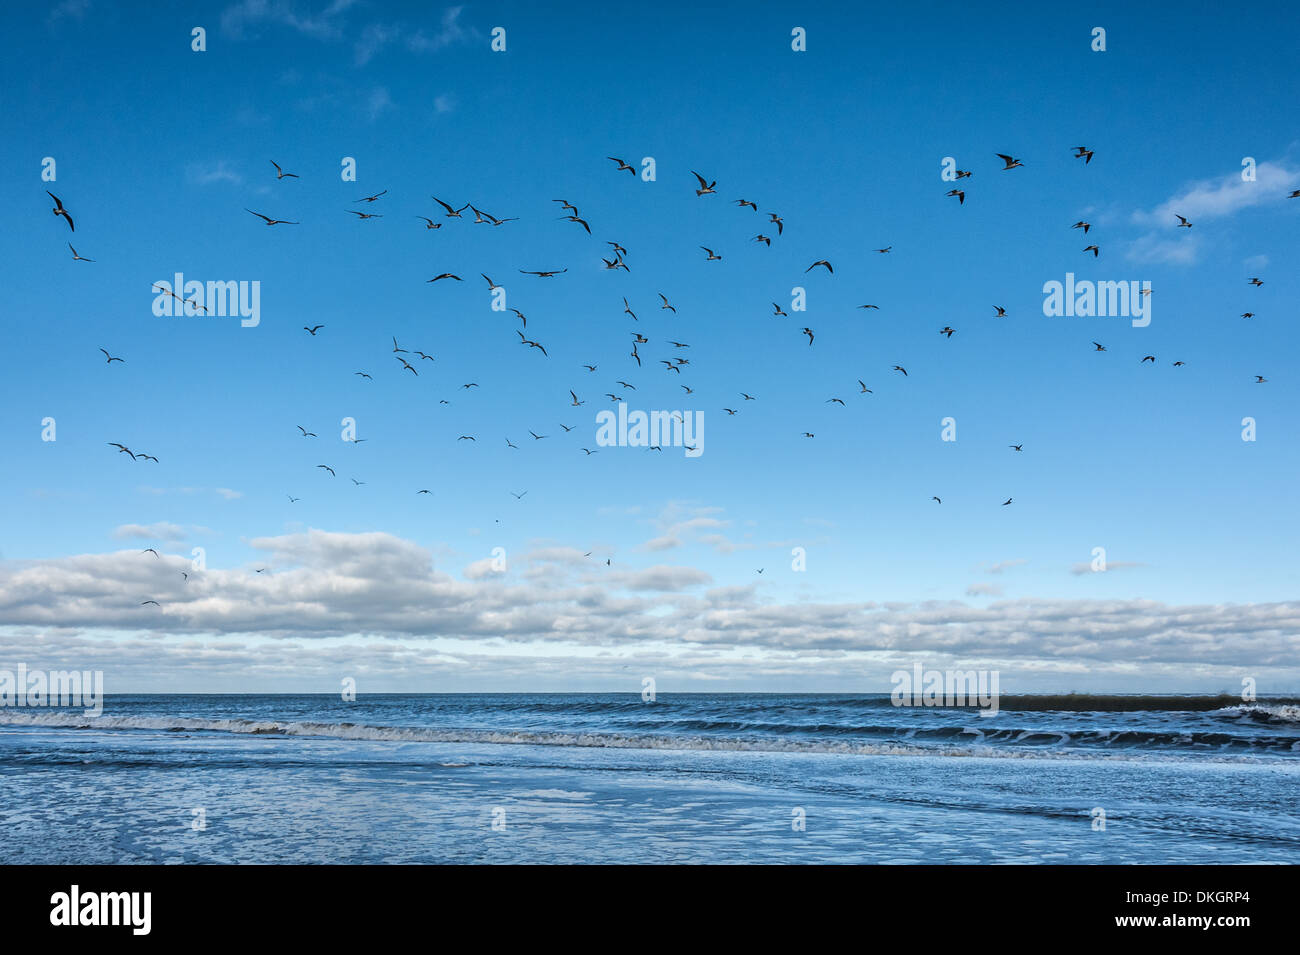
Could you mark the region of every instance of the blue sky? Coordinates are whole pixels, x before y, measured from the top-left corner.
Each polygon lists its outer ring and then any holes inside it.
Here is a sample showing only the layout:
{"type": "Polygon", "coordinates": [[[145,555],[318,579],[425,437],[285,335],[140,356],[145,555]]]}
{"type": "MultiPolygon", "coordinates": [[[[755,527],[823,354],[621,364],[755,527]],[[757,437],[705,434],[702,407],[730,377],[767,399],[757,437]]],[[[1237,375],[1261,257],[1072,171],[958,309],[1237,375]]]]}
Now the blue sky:
{"type": "Polygon", "coordinates": [[[0,660],[99,660],[123,689],[333,688],[333,674],[371,666],[372,689],[619,689],[632,670],[663,673],[679,688],[874,690],[909,654],[1002,667],[1004,689],[1219,689],[1246,675],[1295,691],[1296,574],[1294,315],[1300,176],[1292,13],[1239,12],[1197,5],[990,12],[968,4],[672,7],[380,4],[265,0],[177,9],[73,0],[5,14],[6,142],[0,161],[13,215],[5,233],[4,528],[0,543],[0,660]],[[608,391],[637,409],[704,412],[704,454],[608,447],[588,457],[608,391]],[[261,320],[154,316],[152,284],[178,272],[192,279],[261,282],[261,320]],[[1043,316],[1043,283],[1077,279],[1150,282],[1152,320],[1043,316]],[[481,272],[500,282],[549,356],[520,345],[514,314],[494,311],[481,272]],[[519,219],[496,228],[443,218],[431,196],[519,219]],[[655,182],[620,172],[605,157],[655,158],[655,182]],[[391,353],[393,339],[436,357],[406,373],[391,353]],[[609,239],[627,248],[628,272],[602,269],[609,239]],[[209,569],[178,585],[194,547],[205,547],[209,569]],[[557,197],[576,203],[593,232],[561,220],[557,197]],[[46,187],[65,201],[77,230],[51,215],[46,187]],[[974,175],[955,184],[939,177],[946,156],[974,175]],[[696,197],[692,169],[718,181],[718,195],[696,197]],[[110,440],[157,455],[157,465],[116,454],[110,440]],[[629,355],[633,331],[647,336],[640,370],[629,355]],[[302,224],[265,227],[246,208],[302,224]],[[505,574],[484,566],[498,546],[509,558],[505,574]],[[807,29],[807,51],[791,51],[791,28],[807,29]],[[808,311],[791,311],[793,287],[807,289],[808,311]],[[357,182],[340,180],[342,158],[356,159],[357,182]],[[493,27],[506,29],[506,52],[489,49],[493,27]],[[40,441],[43,418],[57,420],[57,441],[40,441]],[[191,51],[192,28],[207,30],[207,51],[191,51]],[[57,181],[41,180],[43,157],[57,161],[57,181]],[[339,440],[345,416],[365,443],[339,440]],[[659,360],[687,356],[691,364],[671,374],[659,360]],[[1110,569],[1084,571],[1101,546],[1110,569]],[[276,181],[270,159],[301,178],[276,181]],[[1025,161],[1004,172],[995,152],[1025,161]],[[518,272],[565,268],[552,280],[518,272]],[[939,440],[950,415],[958,440],[939,440]]]}

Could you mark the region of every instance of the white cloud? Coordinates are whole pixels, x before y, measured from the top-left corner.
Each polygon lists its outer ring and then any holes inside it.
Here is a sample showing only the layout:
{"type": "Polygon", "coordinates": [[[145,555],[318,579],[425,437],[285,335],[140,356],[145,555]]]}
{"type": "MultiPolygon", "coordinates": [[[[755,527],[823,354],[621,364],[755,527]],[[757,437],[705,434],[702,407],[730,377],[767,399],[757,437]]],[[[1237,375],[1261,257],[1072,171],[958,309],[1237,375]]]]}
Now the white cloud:
{"type": "Polygon", "coordinates": [[[1198,259],[1202,244],[1199,236],[1194,237],[1181,234],[1174,236],[1164,235],[1157,232],[1147,232],[1129,243],[1125,250],[1125,257],[1130,261],[1142,264],[1157,264],[1190,265],[1195,263],[1198,259]]]}
{"type": "Polygon", "coordinates": [[[1134,223],[1162,229],[1178,227],[1178,214],[1193,221],[1193,231],[1198,220],[1210,220],[1231,216],[1243,209],[1281,200],[1300,183],[1300,169],[1293,169],[1282,163],[1264,162],[1257,165],[1255,182],[1243,181],[1239,170],[1217,178],[1205,179],[1191,184],[1152,210],[1134,212],[1131,219],[1134,223]]]}
{"type": "MultiPolygon", "coordinates": [[[[1150,600],[1021,598],[973,606],[960,600],[886,604],[864,601],[778,603],[761,598],[755,585],[708,588],[712,576],[698,568],[664,565],[636,568],[575,559],[567,549],[539,551],[511,561],[510,573],[481,580],[456,578],[435,568],[428,548],[381,532],[353,534],[311,530],[250,541],[267,573],[241,568],[195,570],[178,554],[155,558],[133,550],[0,564],[0,626],[91,634],[136,634],[135,639],[188,639],[198,660],[212,640],[238,637],[259,646],[276,638],[313,643],[368,634],[409,641],[460,641],[484,654],[507,643],[538,649],[547,644],[577,656],[613,647],[664,656],[679,653],[743,654],[757,663],[792,655],[853,662],[908,652],[996,658],[1027,666],[1228,668],[1258,670],[1295,666],[1295,634],[1300,631],[1300,602],[1172,605],[1150,600]],[[158,600],[162,607],[141,607],[143,600],[158,600]]],[[[979,596],[991,596],[988,585],[975,585],[979,596]]]]}

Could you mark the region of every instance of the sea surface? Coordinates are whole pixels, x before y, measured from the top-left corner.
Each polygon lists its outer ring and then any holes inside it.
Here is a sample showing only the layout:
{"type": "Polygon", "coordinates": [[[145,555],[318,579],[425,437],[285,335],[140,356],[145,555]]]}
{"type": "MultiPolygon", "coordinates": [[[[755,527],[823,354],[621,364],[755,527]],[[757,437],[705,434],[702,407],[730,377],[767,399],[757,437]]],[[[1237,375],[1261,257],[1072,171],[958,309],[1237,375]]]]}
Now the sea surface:
{"type": "Polygon", "coordinates": [[[76,710],[0,708],[0,861],[7,863],[922,863],[1300,863],[1300,701],[1277,699],[1246,704],[1210,697],[1004,697],[995,717],[967,708],[893,706],[888,695],[661,694],[651,703],[634,694],[363,695],[351,703],[329,695],[109,695],[97,719],[76,710]]]}

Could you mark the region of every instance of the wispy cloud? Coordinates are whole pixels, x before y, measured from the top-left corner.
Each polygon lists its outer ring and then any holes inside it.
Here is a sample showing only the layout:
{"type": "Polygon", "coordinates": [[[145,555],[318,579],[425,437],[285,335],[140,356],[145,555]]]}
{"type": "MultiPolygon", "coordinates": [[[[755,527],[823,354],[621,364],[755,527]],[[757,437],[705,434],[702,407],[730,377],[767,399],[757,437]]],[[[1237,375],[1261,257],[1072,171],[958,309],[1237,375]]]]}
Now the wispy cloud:
{"type": "Polygon", "coordinates": [[[312,5],[294,3],[289,0],[242,0],[222,12],[220,20],[222,31],[231,36],[242,37],[249,30],[264,25],[274,25],[290,28],[304,35],[321,40],[339,39],[343,34],[343,14],[355,5],[356,0],[333,0],[318,9],[311,9],[312,5]]]}
{"type": "Polygon", "coordinates": [[[206,162],[189,164],[186,168],[186,178],[190,183],[200,185],[209,185],[215,183],[229,183],[235,185],[243,184],[243,176],[232,167],[226,159],[206,162]]]}
{"type": "Polygon", "coordinates": [[[198,534],[211,533],[210,529],[196,526],[188,527],[169,522],[157,522],[149,525],[135,524],[120,525],[113,532],[113,538],[120,540],[136,539],[177,543],[184,541],[198,534]]]}
{"type": "Polygon", "coordinates": [[[1210,220],[1231,216],[1244,209],[1272,202],[1281,202],[1300,182],[1300,171],[1282,163],[1265,162],[1257,164],[1255,181],[1244,181],[1238,171],[1221,177],[1201,180],[1190,184],[1152,210],[1133,212],[1132,221],[1136,224],[1159,228],[1177,228],[1179,214],[1195,223],[1199,220],[1210,220]]]}
{"type": "Polygon", "coordinates": [[[160,496],[173,494],[186,495],[215,494],[227,500],[233,500],[243,497],[242,492],[226,488],[181,487],[173,488],[163,488],[148,486],[142,486],[137,489],[142,493],[156,496],[160,496]]]}
{"type": "Polygon", "coordinates": [[[47,24],[53,25],[65,20],[82,21],[91,6],[91,0],[63,0],[51,10],[46,19],[47,24]]]}
{"type": "Polygon", "coordinates": [[[1125,256],[1129,261],[1142,264],[1158,264],[1191,265],[1198,260],[1202,244],[1199,236],[1170,236],[1155,232],[1148,232],[1130,242],[1125,251],[1125,256]]]}
{"type": "Polygon", "coordinates": [[[370,93],[366,102],[366,113],[372,122],[376,120],[387,111],[396,107],[386,87],[376,87],[370,93]]]}
{"type": "Polygon", "coordinates": [[[1256,166],[1256,178],[1252,181],[1243,180],[1239,171],[1215,178],[1202,179],[1191,183],[1153,209],[1133,211],[1129,221],[1149,229],[1126,246],[1125,256],[1129,261],[1146,264],[1192,265],[1198,261],[1204,248],[1202,233],[1196,233],[1196,223],[1230,217],[1246,209],[1285,200],[1288,193],[1300,184],[1300,170],[1279,162],[1262,162],[1256,166]],[[1194,223],[1191,229],[1178,228],[1179,215],[1194,223]]]}
{"type": "Polygon", "coordinates": [[[1081,562],[1073,564],[1070,569],[1070,573],[1077,576],[1093,573],[1108,573],[1115,570],[1127,569],[1146,566],[1140,562],[1116,562],[1106,561],[1104,572],[1095,570],[1090,562],[1081,562]]]}

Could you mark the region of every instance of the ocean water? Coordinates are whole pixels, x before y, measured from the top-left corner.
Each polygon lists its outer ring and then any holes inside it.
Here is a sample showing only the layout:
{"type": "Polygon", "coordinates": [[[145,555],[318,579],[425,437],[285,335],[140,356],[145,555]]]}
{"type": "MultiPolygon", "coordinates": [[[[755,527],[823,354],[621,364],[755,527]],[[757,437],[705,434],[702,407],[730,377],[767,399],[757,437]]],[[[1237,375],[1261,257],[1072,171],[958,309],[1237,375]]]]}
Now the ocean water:
{"type": "Polygon", "coordinates": [[[661,694],[651,703],[634,694],[479,694],[471,695],[362,695],[355,703],[324,695],[109,696],[98,719],[76,710],[0,708],[0,830],[8,863],[1300,863],[1300,700],[1262,700],[1249,705],[1194,697],[1004,697],[996,717],[953,707],[895,707],[887,696],[720,694],[661,694]]]}

